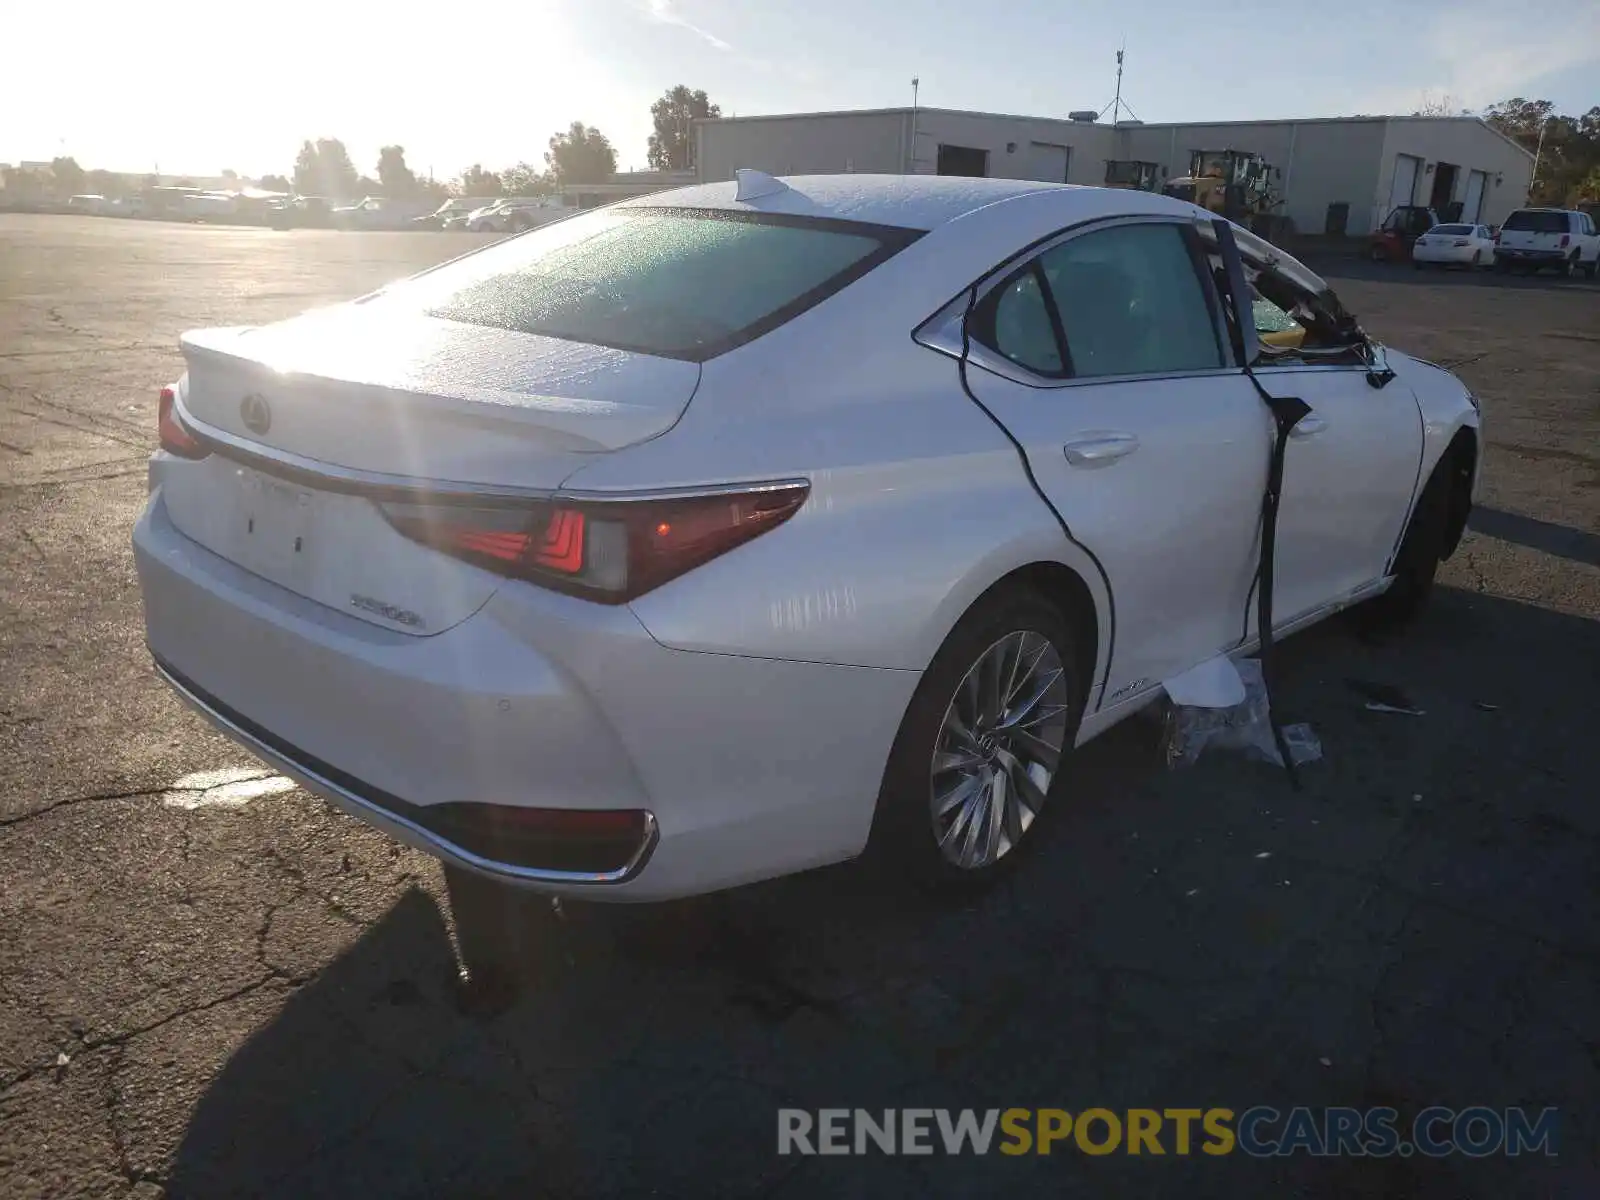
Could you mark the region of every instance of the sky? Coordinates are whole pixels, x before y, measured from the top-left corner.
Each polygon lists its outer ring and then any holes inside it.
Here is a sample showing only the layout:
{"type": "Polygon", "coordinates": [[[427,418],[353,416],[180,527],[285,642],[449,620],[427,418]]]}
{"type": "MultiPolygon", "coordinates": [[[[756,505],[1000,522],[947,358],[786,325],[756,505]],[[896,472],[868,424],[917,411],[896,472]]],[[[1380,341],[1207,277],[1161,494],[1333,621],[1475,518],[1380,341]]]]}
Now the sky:
{"type": "Polygon", "coordinates": [[[620,169],[644,168],[650,102],[675,83],[705,89],[727,116],[910,104],[916,76],[923,105],[1042,116],[1106,106],[1114,95],[1115,50],[1126,41],[1125,101],[1143,121],[1281,118],[1412,111],[1429,99],[1474,108],[1516,95],[1548,99],[1570,114],[1600,105],[1600,3],[1565,4],[1556,20],[1499,0],[1463,0],[1449,5],[1397,6],[1387,0],[1348,0],[1331,10],[1260,0],[1201,6],[1186,0],[518,0],[512,3],[417,5],[288,0],[248,5],[211,0],[165,0],[158,5],[23,4],[6,17],[8,52],[0,80],[0,163],[71,154],[86,168],[199,174],[289,172],[303,138],[341,137],[361,170],[373,173],[380,145],[400,143],[413,170],[447,180],[475,162],[493,169],[525,159],[539,165],[550,134],[578,119],[604,130],[618,150],[620,169]]]}

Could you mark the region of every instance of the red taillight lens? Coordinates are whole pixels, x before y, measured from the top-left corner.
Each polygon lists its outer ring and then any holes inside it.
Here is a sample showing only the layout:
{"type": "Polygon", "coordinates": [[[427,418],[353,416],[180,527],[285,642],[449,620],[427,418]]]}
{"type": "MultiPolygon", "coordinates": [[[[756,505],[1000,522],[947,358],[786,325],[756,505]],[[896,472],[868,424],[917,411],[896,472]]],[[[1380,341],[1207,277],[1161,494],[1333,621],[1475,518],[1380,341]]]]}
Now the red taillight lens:
{"type": "Polygon", "coordinates": [[[161,388],[158,399],[158,428],[160,447],[167,452],[188,459],[202,459],[209,453],[209,449],[184,427],[175,412],[175,392],[171,387],[161,388]]]}
{"type": "Polygon", "coordinates": [[[411,539],[487,569],[607,603],[621,603],[649,591],[785,522],[803,505],[810,486],[802,483],[754,487],[710,494],[667,498],[537,502],[531,505],[487,506],[436,500],[381,505],[392,527],[411,539]]]}
{"type": "Polygon", "coordinates": [[[1559,246],[1562,248],[1566,248],[1570,243],[1570,234],[1563,234],[1560,239],[1559,246]]]}

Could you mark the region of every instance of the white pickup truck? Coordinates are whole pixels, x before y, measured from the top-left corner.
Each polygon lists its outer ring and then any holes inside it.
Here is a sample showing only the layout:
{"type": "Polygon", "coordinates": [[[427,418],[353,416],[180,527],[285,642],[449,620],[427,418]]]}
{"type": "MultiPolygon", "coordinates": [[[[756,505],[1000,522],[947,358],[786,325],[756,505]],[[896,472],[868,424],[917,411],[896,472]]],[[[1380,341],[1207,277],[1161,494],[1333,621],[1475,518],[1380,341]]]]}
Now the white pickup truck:
{"type": "Polygon", "coordinates": [[[1592,217],[1581,211],[1550,208],[1524,208],[1511,213],[1500,227],[1494,251],[1495,269],[1505,272],[1519,265],[1535,272],[1542,267],[1551,267],[1564,277],[1581,270],[1592,280],[1600,273],[1600,234],[1592,217]]]}

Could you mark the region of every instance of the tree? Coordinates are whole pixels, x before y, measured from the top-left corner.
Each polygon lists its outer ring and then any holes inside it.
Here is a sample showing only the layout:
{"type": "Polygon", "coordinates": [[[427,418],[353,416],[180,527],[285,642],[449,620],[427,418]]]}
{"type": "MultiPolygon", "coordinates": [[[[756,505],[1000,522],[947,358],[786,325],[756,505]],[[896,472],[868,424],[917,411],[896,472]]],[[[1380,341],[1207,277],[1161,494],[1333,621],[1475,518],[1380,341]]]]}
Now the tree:
{"type": "Polygon", "coordinates": [[[403,147],[398,144],[381,147],[377,167],[377,173],[380,189],[386,195],[392,197],[412,196],[417,190],[417,180],[415,174],[405,163],[403,147]]]}
{"type": "Polygon", "coordinates": [[[474,164],[458,177],[454,189],[458,195],[471,197],[484,196],[497,196],[503,194],[503,183],[496,173],[485,170],[481,164],[474,164]]]}
{"type": "Polygon", "coordinates": [[[554,189],[554,183],[550,176],[533,165],[524,161],[504,169],[500,174],[500,180],[506,194],[516,196],[536,196],[550,194],[554,189]]]}
{"type": "Polygon", "coordinates": [[[1484,114],[1485,121],[1532,152],[1536,149],[1541,130],[1554,114],[1554,105],[1548,101],[1531,101],[1519,97],[1488,106],[1484,114]]]}
{"type": "Polygon", "coordinates": [[[268,174],[260,177],[256,184],[261,190],[287,193],[293,190],[290,180],[282,175],[268,174]]]}
{"type": "Polygon", "coordinates": [[[1413,112],[1412,116],[1434,117],[1471,116],[1471,110],[1461,105],[1459,99],[1447,93],[1442,94],[1436,98],[1429,92],[1424,92],[1423,102],[1420,107],[1413,112]]]}
{"type": "Polygon", "coordinates": [[[58,195],[66,195],[81,194],[84,185],[85,171],[71,156],[53,158],[51,165],[51,172],[55,190],[58,195]]]}
{"type": "Polygon", "coordinates": [[[720,117],[720,106],[710,103],[705,90],[692,91],[683,85],[676,85],[650,106],[655,131],[648,139],[647,159],[650,167],[659,170],[687,170],[694,166],[693,120],[700,118],[720,117]]]}
{"type": "Polygon", "coordinates": [[[1538,156],[1537,175],[1529,199],[1540,203],[1567,204],[1581,196],[1588,176],[1600,166],[1600,105],[1579,117],[1558,114],[1550,101],[1515,98],[1490,106],[1484,114],[1488,123],[1538,156]]]}
{"type": "Polygon", "coordinates": [[[609,179],[616,171],[616,152],[604,134],[597,129],[585,126],[582,122],[573,122],[569,130],[552,135],[545,158],[556,185],[601,183],[609,179]]]}
{"type": "Polygon", "coordinates": [[[303,143],[296,160],[294,172],[294,188],[297,193],[335,198],[353,198],[359,190],[359,176],[344,145],[339,139],[319,139],[314,143],[308,140],[303,143]]]}

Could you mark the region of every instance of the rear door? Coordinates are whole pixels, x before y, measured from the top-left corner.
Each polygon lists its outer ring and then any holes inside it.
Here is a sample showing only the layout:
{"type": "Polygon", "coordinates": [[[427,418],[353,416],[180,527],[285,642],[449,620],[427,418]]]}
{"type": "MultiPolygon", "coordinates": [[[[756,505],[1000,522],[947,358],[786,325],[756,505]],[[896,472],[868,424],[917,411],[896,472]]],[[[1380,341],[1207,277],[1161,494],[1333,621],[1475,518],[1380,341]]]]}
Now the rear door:
{"type": "Polygon", "coordinates": [[[1132,696],[1236,642],[1254,567],[1254,541],[1268,450],[1267,413],[1240,371],[1230,364],[1210,279],[1197,268],[1190,225],[1144,218],[1068,234],[993,286],[975,311],[972,390],[1021,443],[1040,489],[1106,573],[1114,607],[1115,637],[1104,702],[1132,696]]]}

